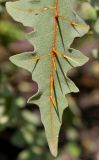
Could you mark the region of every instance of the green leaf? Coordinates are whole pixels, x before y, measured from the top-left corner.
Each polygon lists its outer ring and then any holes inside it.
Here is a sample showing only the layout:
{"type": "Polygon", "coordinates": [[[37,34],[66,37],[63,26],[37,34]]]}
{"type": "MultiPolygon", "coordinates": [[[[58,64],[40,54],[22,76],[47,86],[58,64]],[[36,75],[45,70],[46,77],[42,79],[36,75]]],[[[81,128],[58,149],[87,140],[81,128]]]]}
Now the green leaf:
{"type": "Polygon", "coordinates": [[[19,54],[11,57],[10,59],[14,64],[27,70],[32,73],[32,79],[38,83],[38,87],[39,89],[37,93],[28,100],[29,103],[34,103],[38,105],[40,109],[41,114],[41,118],[44,125],[49,147],[53,155],[57,157],[58,136],[62,121],[62,116],[64,109],[68,106],[68,102],[66,96],[66,94],[73,92],[78,92],[78,89],[72,81],[68,78],[67,73],[71,68],[83,65],[84,63],[88,61],[88,58],[81,53],[81,52],[74,49],[70,48],[70,46],[73,41],[75,37],[79,37],[83,36],[87,32],[89,28],[83,21],[74,11],[71,7],[73,1],[67,0],[63,0],[62,2],[59,0],[22,0],[14,2],[7,2],[6,6],[9,13],[15,20],[22,23],[23,25],[33,27],[34,31],[28,34],[27,38],[30,42],[30,43],[34,45],[34,51],[32,52],[19,54]]]}

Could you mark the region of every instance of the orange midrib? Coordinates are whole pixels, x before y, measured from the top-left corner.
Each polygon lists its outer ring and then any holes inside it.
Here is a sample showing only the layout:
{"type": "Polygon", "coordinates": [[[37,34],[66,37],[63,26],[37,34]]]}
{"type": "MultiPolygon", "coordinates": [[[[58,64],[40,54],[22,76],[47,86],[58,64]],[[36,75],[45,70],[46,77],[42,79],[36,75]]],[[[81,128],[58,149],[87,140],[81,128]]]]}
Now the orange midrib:
{"type": "MultiPolygon", "coordinates": [[[[53,92],[54,78],[55,65],[55,61],[54,57],[55,53],[54,50],[56,50],[56,38],[57,34],[56,36],[57,32],[57,25],[58,11],[58,0],[56,0],[55,10],[54,15],[54,26],[53,39],[53,47],[51,53],[51,68],[50,81],[50,101],[51,101],[52,93],[53,92]]],[[[53,102],[49,102],[51,103],[51,106],[53,106],[52,103],[53,102]]]]}
{"type": "MultiPolygon", "coordinates": [[[[55,106],[53,104],[54,99],[53,96],[53,92],[54,82],[54,78],[55,64],[55,58],[54,60],[55,56],[54,58],[55,54],[54,49],[56,49],[56,43],[57,29],[57,25],[58,11],[58,0],[56,0],[55,10],[54,15],[54,25],[53,40],[53,47],[51,53],[51,67],[50,82],[50,114],[51,128],[53,140],[55,135],[54,134],[54,122],[53,118],[54,120],[53,113],[54,110],[53,110],[55,106]]],[[[53,143],[55,143],[54,141],[53,143]]]]}

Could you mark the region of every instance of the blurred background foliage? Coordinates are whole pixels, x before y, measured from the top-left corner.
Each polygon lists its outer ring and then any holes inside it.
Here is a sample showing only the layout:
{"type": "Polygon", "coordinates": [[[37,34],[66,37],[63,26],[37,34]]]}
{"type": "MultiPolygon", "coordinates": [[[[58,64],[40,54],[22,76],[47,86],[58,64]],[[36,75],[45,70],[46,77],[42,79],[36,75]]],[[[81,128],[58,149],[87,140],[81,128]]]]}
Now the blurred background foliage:
{"type": "Polygon", "coordinates": [[[80,89],[80,93],[68,95],[69,107],[64,111],[63,120],[63,126],[62,124],[59,140],[59,155],[57,158],[53,158],[50,154],[47,143],[43,126],[42,125],[38,108],[34,105],[27,104],[26,102],[29,96],[33,93],[37,92],[38,87],[36,82],[31,81],[31,77],[28,72],[20,68],[15,67],[9,60],[9,57],[14,54],[17,54],[24,51],[32,51],[33,47],[26,41],[25,36],[25,32],[31,31],[31,28],[24,27],[20,24],[13,21],[6,11],[5,6],[5,2],[8,0],[0,0],[0,160],[99,160],[99,0],[74,0],[74,5],[75,9],[78,13],[90,26],[90,30],[87,35],[81,38],[76,38],[72,46],[82,51],[86,55],[90,58],[88,63],[82,67],[72,70],[69,75],[76,84],[80,89]]]}

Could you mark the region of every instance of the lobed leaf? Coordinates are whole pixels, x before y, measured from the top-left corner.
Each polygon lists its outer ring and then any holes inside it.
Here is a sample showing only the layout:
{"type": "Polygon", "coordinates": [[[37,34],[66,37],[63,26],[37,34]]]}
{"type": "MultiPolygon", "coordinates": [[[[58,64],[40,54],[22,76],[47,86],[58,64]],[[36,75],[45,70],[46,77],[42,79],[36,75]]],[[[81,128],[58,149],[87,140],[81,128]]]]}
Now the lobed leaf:
{"type": "Polygon", "coordinates": [[[38,83],[39,91],[29,99],[28,102],[33,104],[34,103],[38,105],[40,109],[41,114],[41,118],[44,125],[49,147],[53,155],[57,156],[58,137],[62,121],[62,116],[64,109],[68,106],[68,102],[66,96],[68,93],[75,92],[79,91],[73,82],[69,79],[67,75],[68,71],[74,67],[77,67],[82,65],[88,61],[88,58],[81,53],[81,52],[74,49],[70,48],[70,46],[73,41],[75,37],[80,37],[88,32],[89,28],[84,22],[74,11],[71,6],[73,1],[67,0],[62,0],[64,1],[58,0],[18,0],[20,1],[6,3],[7,10],[12,17],[17,21],[22,23],[23,25],[33,27],[34,31],[28,34],[27,38],[30,42],[30,43],[34,45],[34,51],[27,53],[22,53],[11,57],[10,59],[14,64],[27,70],[32,73],[32,79],[38,83]]]}

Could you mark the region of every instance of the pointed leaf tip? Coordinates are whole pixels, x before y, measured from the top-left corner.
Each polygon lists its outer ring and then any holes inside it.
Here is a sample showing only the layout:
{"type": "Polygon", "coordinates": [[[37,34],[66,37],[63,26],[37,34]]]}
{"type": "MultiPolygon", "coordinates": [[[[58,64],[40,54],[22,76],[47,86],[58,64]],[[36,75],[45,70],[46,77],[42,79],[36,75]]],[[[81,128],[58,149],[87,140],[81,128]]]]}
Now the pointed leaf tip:
{"type": "Polygon", "coordinates": [[[56,144],[50,143],[49,146],[51,152],[54,157],[57,157],[58,151],[57,146],[54,145],[56,144]]]}
{"type": "Polygon", "coordinates": [[[78,51],[73,49],[68,50],[75,37],[80,37],[87,33],[88,28],[86,28],[85,24],[81,18],[74,13],[72,9],[70,0],[63,0],[61,4],[61,0],[57,0],[55,5],[55,0],[51,0],[33,1],[33,3],[29,0],[20,0],[13,2],[7,2],[6,5],[7,10],[12,17],[17,21],[27,26],[32,27],[37,31],[29,34],[28,39],[32,44],[36,46],[35,50],[36,54],[30,53],[24,53],[13,56],[10,58],[11,62],[18,66],[30,71],[32,75],[32,79],[38,83],[39,93],[29,99],[30,103],[36,104],[40,107],[41,118],[44,125],[47,138],[50,150],[53,156],[55,157],[57,156],[58,140],[58,136],[61,125],[63,110],[68,106],[68,102],[66,96],[69,93],[78,91],[78,89],[73,82],[69,79],[67,75],[68,71],[72,69],[73,67],[77,67],[82,65],[89,60],[88,58],[78,51]],[[55,17],[57,14],[57,22],[55,17]],[[58,12],[59,9],[59,14],[58,12]]]}

